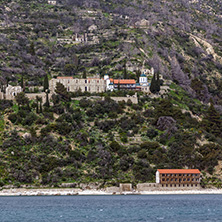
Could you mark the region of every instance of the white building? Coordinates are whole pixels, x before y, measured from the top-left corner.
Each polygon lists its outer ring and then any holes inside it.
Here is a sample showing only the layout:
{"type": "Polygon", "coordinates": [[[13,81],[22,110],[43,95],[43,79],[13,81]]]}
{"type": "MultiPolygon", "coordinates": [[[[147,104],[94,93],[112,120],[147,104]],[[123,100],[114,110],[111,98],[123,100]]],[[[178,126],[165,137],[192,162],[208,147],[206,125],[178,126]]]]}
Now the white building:
{"type": "Polygon", "coordinates": [[[53,0],[48,0],[48,4],[55,5],[57,4],[57,1],[53,0]]]}
{"type": "Polygon", "coordinates": [[[14,86],[8,85],[8,87],[6,87],[5,92],[6,93],[4,93],[0,91],[0,99],[13,100],[18,93],[22,92],[22,90],[21,86],[14,86]]]}

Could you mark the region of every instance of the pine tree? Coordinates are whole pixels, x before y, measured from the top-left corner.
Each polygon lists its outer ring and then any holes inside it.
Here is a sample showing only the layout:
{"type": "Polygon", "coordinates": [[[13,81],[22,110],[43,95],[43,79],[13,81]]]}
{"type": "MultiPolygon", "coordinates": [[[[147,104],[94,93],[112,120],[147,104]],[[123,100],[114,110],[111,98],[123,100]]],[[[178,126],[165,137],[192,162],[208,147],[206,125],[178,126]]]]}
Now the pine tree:
{"type": "Polygon", "coordinates": [[[45,93],[47,89],[48,91],[49,87],[48,75],[45,75],[44,79],[44,83],[43,88],[44,86],[44,91],[45,93]]]}
{"type": "Polygon", "coordinates": [[[66,88],[65,87],[62,83],[57,82],[56,85],[56,87],[55,92],[59,95],[60,95],[62,99],[66,101],[70,101],[70,97],[69,93],[68,93],[66,88]]]}
{"type": "Polygon", "coordinates": [[[215,108],[212,102],[211,103],[209,109],[208,107],[207,113],[203,120],[202,124],[204,128],[205,129],[209,132],[215,135],[215,136],[219,136],[221,135],[222,125],[222,121],[220,117],[220,115],[215,108]]]}

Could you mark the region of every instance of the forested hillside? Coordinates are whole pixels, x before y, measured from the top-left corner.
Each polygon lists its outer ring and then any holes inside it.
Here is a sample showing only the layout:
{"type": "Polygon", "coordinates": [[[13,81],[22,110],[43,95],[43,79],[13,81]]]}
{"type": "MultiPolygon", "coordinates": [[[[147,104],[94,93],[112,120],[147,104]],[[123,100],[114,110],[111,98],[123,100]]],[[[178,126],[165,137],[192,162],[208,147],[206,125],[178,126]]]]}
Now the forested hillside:
{"type": "Polygon", "coordinates": [[[145,182],[154,180],[154,173],[157,168],[199,168],[203,173],[202,185],[210,184],[221,187],[222,142],[221,138],[222,86],[222,7],[219,1],[198,0],[194,1],[180,0],[163,1],[159,0],[114,0],[110,1],[100,0],[58,0],[56,5],[50,5],[47,1],[17,0],[0,0],[0,79],[1,89],[5,84],[16,85],[24,84],[24,92],[28,92],[33,85],[38,92],[46,76],[50,79],[59,76],[89,77],[107,74],[115,78],[132,78],[137,80],[144,70],[153,68],[163,78],[163,85],[170,87],[165,95],[138,93],[139,104],[112,101],[109,96],[124,96],[135,92],[118,91],[103,93],[96,96],[104,96],[105,100],[88,100],[89,93],[66,93],[66,89],[60,88],[49,103],[43,104],[42,99],[30,100],[22,93],[17,96],[15,101],[0,100],[0,186],[12,184],[18,186],[23,184],[48,185],[56,186],[65,182],[81,183],[100,182],[104,184],[117,184],[121,182],[145,182]],[[80,100],[76,99],[80,96],[84,97],[80,100]]]}

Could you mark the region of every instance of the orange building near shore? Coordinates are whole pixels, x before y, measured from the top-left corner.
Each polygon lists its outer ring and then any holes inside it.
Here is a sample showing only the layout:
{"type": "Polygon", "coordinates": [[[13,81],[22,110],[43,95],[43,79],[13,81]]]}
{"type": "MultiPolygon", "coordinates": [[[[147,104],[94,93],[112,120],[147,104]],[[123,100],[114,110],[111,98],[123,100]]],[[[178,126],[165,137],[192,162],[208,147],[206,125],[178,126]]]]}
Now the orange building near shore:
{"type": "Polygon", "coordinates": [[[200,183],[200,171],[197,169],[158,169],[156,173],[156,183],[163,185],[161,186],[164,187],[194,187],[199,185],[200,183]]]}

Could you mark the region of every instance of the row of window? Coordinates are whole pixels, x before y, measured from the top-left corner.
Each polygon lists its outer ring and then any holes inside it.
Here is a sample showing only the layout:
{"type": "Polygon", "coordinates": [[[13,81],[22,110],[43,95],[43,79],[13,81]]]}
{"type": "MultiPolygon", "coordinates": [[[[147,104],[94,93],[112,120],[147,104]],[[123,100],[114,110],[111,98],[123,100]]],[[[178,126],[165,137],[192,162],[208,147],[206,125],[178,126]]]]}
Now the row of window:
{"type": "Polygon", "coordinates": [[[188,179],[185,178],[181,179],[175,178],[176,179],[171,178],[173,179],[166,178],[168,179],[163,178],[162,181],[180,181],[178,182],[185,181],[199,181],[199,179],[197,179],[191,178],[193,179],[187,178],[188,179]]]}
{"type": "MultiPolygon", "coordinates": [[[[85,91],[90,91],[90,86],[89,88],[85,87],[85,91]]],[[[67,89],[68,93],[70,90],[70,88],[68,86],[67,89]]],[[[101,88],[97,87],[97,91],[101,90],[99,89],[101,88]]],[[[79,87],[79,89],[80,89],[80,88],[79,87]]],[[[76,88],[76,90],[77,90],[77,89],[76,88]]]]}
{"type": "MultiPolygon", "coordinates": [[[[178,187],[176,186],[180,187],[181,186],[185,187],[185,186],[189,187],[192,186],[190,187],[197,186],[195,187],[199,186],[197,184],[193,185],[195,184],[185,184],[187,185],[183,184],[184,185],[180,184],[182,185],[178,184],[179,185],[175,184],[174,183],[174,187],[178,187]]],[[[170,185],[166,184],[162,184],[162,187],[166,186],[164,187],[166,187],[170,186],[168,187],[173,187],[173,184],[168,184],[170,185]]]]}
{"type": "MultiPolygon", "coordinates": [[[[130,84],[121,84],[120,87],[126,87],[130,88],[131,87],[135,88],[136,87],[135,84],[131,85],[132,84],[128,85],[130,84]]],[[[115,83],[115,87],[118,87],[117,83],[116,85],[115,83]]]]}
{"type": "MultiPolygon", "coordinates": [[[[85,83],[90,83],[91,80],[85,80],[85,83]]],[[[96,83],[99,83],[99,80],[94,80],[98,82],[96,83]]],[[[70,82],[70,80],[68,80],[68,85],[70,82]]],[[[76,83],[78,83],[78,80],[76,80],[76,83]]],[[[59,82],[63,82],[61,81],[59,80],[59,82]]],[[[71,80],[72,82],[74,81],[72,80],[71,80]]],[[[92,82],[94,81],[93,79],[92,82]]]]}
{"type": "Polygon", "coordinates": [[[177,175],[182,176],[197,176],[200,174],[160,174],[164,177],[165,176],[179,176],[177,175]]]}

